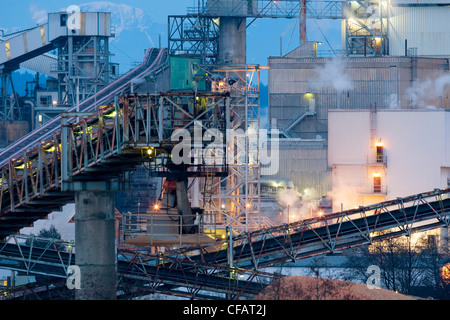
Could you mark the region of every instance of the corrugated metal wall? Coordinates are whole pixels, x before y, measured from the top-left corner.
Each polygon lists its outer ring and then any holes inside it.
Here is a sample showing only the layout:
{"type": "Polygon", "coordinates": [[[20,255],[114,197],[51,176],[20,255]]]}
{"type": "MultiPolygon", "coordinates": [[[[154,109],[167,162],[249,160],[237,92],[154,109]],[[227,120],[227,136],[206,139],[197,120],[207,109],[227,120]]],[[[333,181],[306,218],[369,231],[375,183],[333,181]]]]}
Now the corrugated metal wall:
{"type": "Polygon", "coordinates": [[[390,54],[401,56],[405,54],[405,38],[409,48],[413,47],[417,48],[417,55],[436,56],[450,56],[450,25],[449,21],[450,13],[450,6],[394,7],[389,6],[389,26],[390,48],[390,54]]]}
{"type": "MultiPolygon", "coordinates": [[[[411,105],[408,91],[415,81],[426,81],[437,77],[442,73],[449,73],[449,60],[441,58],[399,57],[385,57],[369,58],[349,57],[344,59],[336,60],[329,58],[270,58],[269,89],[269,119],[276,118],[280,129],[292,119],[298,113],[300,109],[308,107],[308,99],[304,96],[308,92],[314,93],[316,116],[306,118],[293,129],[299,138],[312,139],[319,135],[326,139],[327,135],[327,115],[328,109],[368,109],[372,107],[381,108],[410,108],[421,107],[411,105]],[[340,91],[335,88],[333,82],[344,76],[348,78],[351,87],[340,91]],[[326,64],[340,64],[338,74],[332,74],[328,77],[318,76],[322,72],[328,72],[326,64]]],[[[448,101],[444,99],[442,106],[447,108],[448,101]]],[[[429,103],[437,106],[436,100],[429,103]]]]}
{"type": "Polygon", "coordinates": [[[392,63],[399,63],[389,58],[380,60],[376,63],[368,58],[347,59],[335,62],[330,58],[321,58],[289,59],[275,58],[269,60],[270,67],[269,86],[269,92],[270,118],[277,118],[280,128],[295,116],[300,108],[308,108],[308,101],[305,97],[305,93],[310,92],[314,95],[317,116],[305,118],[294,130],[302,139],[314,139],[318,135],[327,138],[327,113],[329,108],[356,109],[375,107],[386,108],[392,106],[392,100],[397,101],[399,92],[397,67],[392,67],[392,63]],[[327,63],[344,64],[343,70],[351,80],[351,90],[337,91],[330,82],[340,79],[326,79],[318,78],[318,74],[327,63]]]}
{"type": "Polygon", "coordinates": [[[279,141],[279,169],[277,173],[269,177],[288,179],[292,181],[295,187],[300,192],[307,188],[315,191],[318,197],[327,194],[331,189],[331,171],[328,170],[327,151],[326,141],[322,140],[310,141],[312,140],[287,139],[279,141]]]}

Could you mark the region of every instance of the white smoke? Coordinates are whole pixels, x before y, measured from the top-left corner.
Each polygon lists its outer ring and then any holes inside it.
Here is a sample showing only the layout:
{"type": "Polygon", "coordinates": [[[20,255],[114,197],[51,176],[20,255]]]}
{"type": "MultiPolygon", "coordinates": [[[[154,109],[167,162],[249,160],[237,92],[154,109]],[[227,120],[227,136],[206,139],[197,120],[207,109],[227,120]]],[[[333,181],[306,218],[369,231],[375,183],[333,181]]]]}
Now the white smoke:
{"type": "Polygon", "coordinates": [[[436,107],[436,99],[439,99],[441,97],[448,96],[448,90],[450,90],[450,74],[442,74],[435,79],[428,78],[422,81],[415,81],[410,88],[407,89],[406,92],[411,105],[420,108],[425,108],[436,107]]]}
{"type": "Polygon", "coordinates": [[[36,4],[31,4],[29,8],[29,10],[32,16],[32,20],[37,24],[40,25],[46,23],[48,19],[48,14],[47,10],[43,9],[39,9],[36,4]]]}
{"type": "Polygon", "coordinates": [[[398,95],[396,94],[391,94],[385,98],[386,100],[386,102],[390,109],[397,109],[401,106],[399,106],[398,95]]]}
{"type": "Polygon", "coordinates": [[[280,206],[285,207],[290,206],[294,206],[300,204],[298,203],[301,199],[301,194],[296,191],[297,190],[291,189],[287,189],[280,191],[277,196],[277,199],[280,205],[280,206]]]}
{"type": "Polygon", "coordinates": [[[314,79],[314,89],[332,88],[338,92],[342,92],[350,90],[354,88],[352,80],[350,75],[346,71],[346,65],[345,61],[341,58],[337,57],[332,59],[322,66],[316,68],[316,79],[314,79]]]}
{"type": "Polygon", "coordinates": [[[357,188],[354,184],[354,180],[350,178],[351,177],[334,175],[333,178],[333,185],[332,190],[326,195],[332,199],[333,207],[333,212],[338,212],[342,210],[347,210],[355,208],[359,205],[357,196],[358,192],[357,188]]]}
{"type": "Polygon", "coordinates": [[[285,221],[290,223],[316,216],[318,211],[318,205],[317,201],[312,201],[316,198],[316,194],[315,189],[309,188],[305,190],[303,194],[298,192],[294,189],[286,189],[278,193],[277,198],[278,202],[280,206],[283,211],[285,217],[285,221]]]}

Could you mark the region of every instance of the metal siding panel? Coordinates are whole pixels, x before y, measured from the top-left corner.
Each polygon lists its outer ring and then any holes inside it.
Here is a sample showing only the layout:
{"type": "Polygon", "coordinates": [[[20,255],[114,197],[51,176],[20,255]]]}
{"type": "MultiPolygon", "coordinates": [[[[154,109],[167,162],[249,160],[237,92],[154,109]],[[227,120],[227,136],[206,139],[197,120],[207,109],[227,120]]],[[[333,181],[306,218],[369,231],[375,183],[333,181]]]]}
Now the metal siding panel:
{"type": "Polygon", "coordinates": [[[7,42],[0,42],[0,61],[5,61],[7,60],[6,43],[7,42]]]}
{"type": "Polygon", "coordinates": [[[57,57],[53,55],[49,54],[45,54],[28,60],[22,63],[21,62],[21,67],[24,67],[31,70],[38,72],[47,76],[54,77],[55,77],[55,74],[51,72],[51,68],[52,64],[56,64],[57,62],[57,57]]]}
{"type": "Polygon", "coordinates": [[[48,16],[48,23],[49,29],[47,33],[48,35],[48,40],[49,42],[61,36],[65,36],[68,34],[68,30],[66,26],[61,26],[60,15],[64,13],[50,13],[48,16]]]}
{"type": "Polygon", "coordinates": [[[325,194],[331,189],[330,177],[330,173],[328,172],[327,151],[324,147],[323,142],[305,141],[307,142],[300,143],[296,142],[290,143],[281,142],[280,149],[280,161],[279,172],[274,176],[281,178],[291,179],[298,191],[303,192],[304,189],[313,187],[319,194],[325,194]]]}
{"type": "Polygon", "coordinates": [[[85,35],[97,35],[99,34],[98,25],[98,14],[96,13],[90,12],[86,12],[85,15],[85,35]]]}
{"type": "Polygon", "coordinates": [[[404,55],[405,51],[405,39],[408,39],[408,47],[418,47],[417,55],[446,56],[450,55],[450,28],[448,21],[450,14],[450,7],[433,7],[390,7],[390,31],[390,53],[393,55],[404,55]]]}

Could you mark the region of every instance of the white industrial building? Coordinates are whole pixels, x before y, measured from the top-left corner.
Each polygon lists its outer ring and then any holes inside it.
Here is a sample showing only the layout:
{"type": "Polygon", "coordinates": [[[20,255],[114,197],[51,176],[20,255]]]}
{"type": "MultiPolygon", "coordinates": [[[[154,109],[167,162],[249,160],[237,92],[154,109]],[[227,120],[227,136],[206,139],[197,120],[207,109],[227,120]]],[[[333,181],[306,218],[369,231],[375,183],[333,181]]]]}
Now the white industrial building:
{"type": "Polygon", "coordinates": [[[448,188],[450,180],[450,111],[442,109],[423,109],[417,110],[395,109],[373,110],[329,110],[329,129],[328,164],[332,171],[332,187],[333,211],[343,210],[430,191],[436,188],[448,188]]]}

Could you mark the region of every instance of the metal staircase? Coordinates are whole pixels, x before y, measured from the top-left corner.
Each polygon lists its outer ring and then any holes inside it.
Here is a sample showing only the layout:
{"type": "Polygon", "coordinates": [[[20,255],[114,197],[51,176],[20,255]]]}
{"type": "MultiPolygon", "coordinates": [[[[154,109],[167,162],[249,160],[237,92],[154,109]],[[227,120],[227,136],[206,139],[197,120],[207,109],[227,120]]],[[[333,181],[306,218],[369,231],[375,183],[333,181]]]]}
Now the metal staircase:
{"type": "Polygon", "coordinates": [[[291,130],[299,123],[309,116],[313,116],[317,113],[314,111],[312,111],[308,108],[303,108],[290,120],[283,126],[280,131],[281,131],[286,138],[296,138],[296,133],[291,130]]]}

